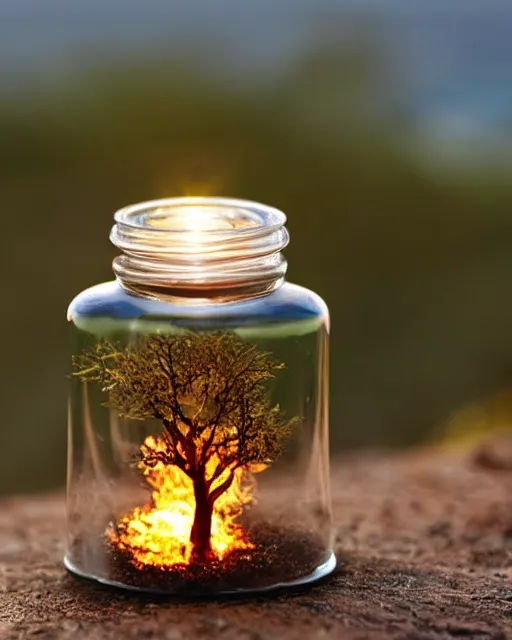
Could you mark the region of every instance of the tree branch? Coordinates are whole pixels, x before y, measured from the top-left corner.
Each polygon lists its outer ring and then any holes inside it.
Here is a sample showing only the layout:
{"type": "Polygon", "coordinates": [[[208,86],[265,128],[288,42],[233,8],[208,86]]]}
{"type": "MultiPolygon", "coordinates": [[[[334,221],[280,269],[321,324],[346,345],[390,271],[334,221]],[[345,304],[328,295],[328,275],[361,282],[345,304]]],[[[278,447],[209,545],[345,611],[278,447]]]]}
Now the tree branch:
{"type": "Polygon", "coordinates": [[[162,420],[165,429],[172,439],[176,453],[181,456],[177,444],[180,444],[186,455],[186,461],[191,467],[195,466],[196,461],[195,458],[195,453],[190,444],[189,439],[185,437],[177,425],[175,421],[171,421],[167,419],[162,420]]]}
{"type": "Polygon", "coordinates": [[[234,479],[234,469],[231,469],[228,478],[221,484],[217,487],[209,494],[208,499],[210,505],[213,505],[216,501],[224,492],[228,490],[232,483],[234,479]]]}

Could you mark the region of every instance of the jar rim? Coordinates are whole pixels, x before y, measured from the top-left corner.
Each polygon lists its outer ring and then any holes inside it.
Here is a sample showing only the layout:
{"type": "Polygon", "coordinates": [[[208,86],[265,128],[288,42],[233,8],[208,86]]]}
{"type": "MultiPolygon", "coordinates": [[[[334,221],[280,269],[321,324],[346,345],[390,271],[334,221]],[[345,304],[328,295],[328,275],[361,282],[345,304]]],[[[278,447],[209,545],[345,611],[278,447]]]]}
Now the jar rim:
{"type": "Polygon", "coordinates": [[[289,236],[285,226],[286,215],[276,208],[253,201],[221,197],[179,197],[149,201],[127,206],[115,213],[110,239],[124,253],[113,261],[114,273],[122,285],[131,290],[159,296],[178,291],[186,297],[219,297],[219,291],[225,291],[227,297],[242,295],[243,290],[249,295],[261,294],[273,290],[283,282],[287,264],[281,252],[288,244],[289,236]]]}
{"type": "Polygon", "coordinates": [[[280,210],[269,205],[244,199],[225,197],[184,196],[150,200],[125,206],[114,213],[114,219],[116,223],[135,230],[149,230],[156,233],[167,233],[186,234],[192,231],[192,227],[161,227],[150,225],[146,222],[151,216],[155,217],[155,211],[164,210],[170,217],[181,209],[190,208],[197,208],[198,213],[202,209],[211,211],[214,209],[225,210],[225,214],[236,211],[240,214],[250,215],[255,223],[244,226],[236,226],[231,229],[221,228],[215,228],[201,229],[201,232],[210,236],[222,235],[227,232],[236,230],[237,234],[251,235],[258,234],[263,230],[266,234],[284,226],[287,220],[286,214],[280,210]]]}

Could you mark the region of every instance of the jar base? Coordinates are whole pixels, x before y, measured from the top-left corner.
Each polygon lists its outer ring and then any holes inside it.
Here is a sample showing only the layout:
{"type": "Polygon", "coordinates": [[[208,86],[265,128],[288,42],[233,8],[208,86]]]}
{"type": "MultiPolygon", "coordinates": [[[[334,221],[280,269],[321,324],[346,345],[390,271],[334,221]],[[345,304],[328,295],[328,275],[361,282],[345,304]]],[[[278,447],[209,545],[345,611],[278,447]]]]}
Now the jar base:
{"type": "MultiPolygon", "coordinates": [[[[245,589],[242,588],[230,590],[220,590],[206,594],[201,594],[201,598],[209,595],[213,597],[220,595],[241,595],[255,593],[262,593],[285,589],[290,589],[313,583],[331,574],[334,570],[337,562],[334,552],[331,553],[327,560],[315,568],[312,572],[305,576],[294,580],[281,582],[263,587],[253,587],[245,589]]],[[[104,585],[134,592],[145,593],[152,593],[156,595],[182,595],[171,590],[155,589],[144,587],[144,588],[97,576],[88,573],[76,567],[67,555],[64,557],[64,566],[71,573],[81,578],[95,581],[104,585]]]]}

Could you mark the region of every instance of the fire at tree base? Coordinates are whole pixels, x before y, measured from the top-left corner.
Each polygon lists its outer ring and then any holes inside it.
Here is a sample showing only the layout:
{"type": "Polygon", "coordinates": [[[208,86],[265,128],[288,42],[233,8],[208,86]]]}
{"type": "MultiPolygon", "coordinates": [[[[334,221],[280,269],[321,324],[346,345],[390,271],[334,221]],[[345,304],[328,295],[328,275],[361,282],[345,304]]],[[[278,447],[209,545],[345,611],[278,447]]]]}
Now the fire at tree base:
{"type": "Polygon", "coordinates": [[[224,593],[265,590],[309,582],[331,572],[335,562],[333,557],[325,558],[325,546],[319,537],[311,533],[288,529],[266,523],[258,523],[247,530],[248,538],[254,547],[250,549],[234,549],[220,560],[214,558],[204,563],[176,564],[166,566],[146,565],[134,562],[132,554],[127,550],[122,550],[111,542],[106,541],[110,579],[111,583],[142,590],[186,596],[206,596],[224,593]]]}

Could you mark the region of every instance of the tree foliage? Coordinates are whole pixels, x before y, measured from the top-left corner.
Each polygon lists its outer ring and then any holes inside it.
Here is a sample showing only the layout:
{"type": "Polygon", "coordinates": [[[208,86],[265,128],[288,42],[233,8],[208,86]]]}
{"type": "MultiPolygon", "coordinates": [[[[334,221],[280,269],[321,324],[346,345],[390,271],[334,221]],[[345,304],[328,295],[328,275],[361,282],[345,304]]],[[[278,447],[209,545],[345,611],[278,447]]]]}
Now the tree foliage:
{"type": "Polygon", "coordinates": [[[101,341],[92,349],[74,357],[75,375],[85,381],[97,381],[108,394],[107,405],[116,409],[121,416],[134,419],[156,418],[162,422],[166,451],[152,451],[142,446],[143,460],[149,467],[159,461],[177,466],[194,481],[198,478],[205,480],[211,504],[229,487],[236,469],[260,463],[267,464],[275,460],[282,452],[285,439],[290,434],[291,421],[285,419],[278,405],[270,403],[267,383],[285,366],[271,355],[243,342],[234,334],[190,334],[178,336],[153,335],[145,338],[140,345],[123,349],[108,341],[101,341]],[[205,468],[212,459],[218,461],[214,467],[205,468]],[[214,483],[222,476],[222,484],[214,483]]]}

